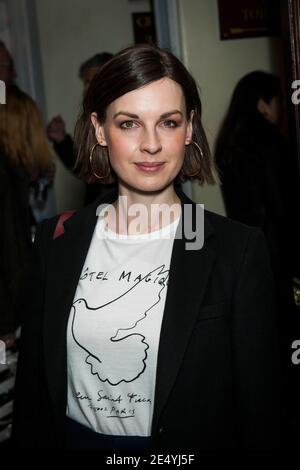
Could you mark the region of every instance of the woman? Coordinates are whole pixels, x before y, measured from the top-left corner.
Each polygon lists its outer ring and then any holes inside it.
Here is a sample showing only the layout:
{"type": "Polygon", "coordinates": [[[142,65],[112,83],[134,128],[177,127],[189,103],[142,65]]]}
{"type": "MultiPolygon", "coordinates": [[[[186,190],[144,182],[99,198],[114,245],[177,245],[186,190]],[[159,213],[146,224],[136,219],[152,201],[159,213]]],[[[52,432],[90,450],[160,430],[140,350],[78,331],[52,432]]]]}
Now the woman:
{"type": "Polygon", "coordinates": [[[281,114],[281,94],[279,78],[266,72],[256,71],[244,76],[235,87],[228,111],[219,134],[215,155],[217,165],[220,171],[221,186],[227,213],[230,218],[262,229],[265,235],[270,254],[273,271],[279,287],[287,275],[290,280],[299,273],[295,255],[299,237],[295,230],[293,223],[296,206],[299,197],[297,185],[297,164],[291,160],[291,154],[285,139],[280,133],[278,127],[281,114]]]}
{"type": "Polygon", "coordinates": [[[216,161],[219,168],[224,200],[228,216],[238,221],[261,228],[265,235],[276,285],[276,308],[278,316],[281,349],[282,377],[281,382],[282,390],[284,428],[291,433],[285,432],[285,441],[289,446],[300,425],[295,424],[295,411],[298,406],[298,399],[291,400],[291,390],[295,389],[290,350],[295,337],[295,331],[300,330],[297,325],[298,313],[294,303],[292,279],[300,276],[299,243],[300,234],[295,216],[298,212],[299,190],[297,160],[293,161],[293,156],[286,140],[279,131],[281,100],[280,81],[275,75],[259,71],[255,71],[244,76],[235,87],[228,111],[219,134],[216,150],[216,161]]]}
{"type": "Polygon", "coordinates": [[[102,68],[92,82],[84,100],[82,113],[76,126],[77,160],[87,181],[97,178],[106,183],[117,178],[118,190],[109,193],[62,223],[52,219],[40,228],[36,245],[36,262],[33,274],[36,295],[31,302],[32,318],[24,323],[16,395],[14,437],[19,446],[72,448],[173,450],[177,451],[238,448],[272,448],[276,440],[277,398],[277,357],[276,334],[272,306],[272,280],[262,234],[259,230],[245,227],[202,209],[174,187],[174,181],[192,178],[204,183],[213,181],[208,146],[201,122],[201,104],[194,80],[179,60],[170,53],[148,45],[139,45],[123,50],[102,68]],[[27,406],[29,400],[35,404],[34,409],[27,406]]]}
{"type": "Polygon", "coordinates": [[[15,342],[15,332],[20,323],[20,307],[21,293],[24,282],[25,271],[29,261],[31,246],[31,229],[32,215],[29,205],[29,198],[30,184],[37,180],[39,176],[47,174],[52,168],[52,159],[41,117],[36,105],[30,97],[13,85],[8,88],[6,104],[0,106],[0,234],[1,238],[0,251],[0,339],[5,341],[7,347],[13,346],[15,342]]]}

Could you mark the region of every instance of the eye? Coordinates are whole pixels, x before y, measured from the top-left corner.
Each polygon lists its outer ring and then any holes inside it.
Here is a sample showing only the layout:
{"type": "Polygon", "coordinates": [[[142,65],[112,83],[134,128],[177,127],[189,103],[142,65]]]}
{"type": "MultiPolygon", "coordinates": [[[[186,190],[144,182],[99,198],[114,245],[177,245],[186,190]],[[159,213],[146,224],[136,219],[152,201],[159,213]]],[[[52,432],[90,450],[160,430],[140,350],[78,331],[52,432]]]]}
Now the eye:
{"type": "Polygon", "coordinates": [[[133,121],[128,120],[130,121],[125,121],[120,124],[120,127],[123,129],[131,129],[138,126],[137,125],[137,124],[133,121]]]}
{"type": "Polygon", "coordinates": [[[177,122],[173,120],[167,120],[163,121],[163,126],[169,128],[173,128],[177,127],[177,122]]]}

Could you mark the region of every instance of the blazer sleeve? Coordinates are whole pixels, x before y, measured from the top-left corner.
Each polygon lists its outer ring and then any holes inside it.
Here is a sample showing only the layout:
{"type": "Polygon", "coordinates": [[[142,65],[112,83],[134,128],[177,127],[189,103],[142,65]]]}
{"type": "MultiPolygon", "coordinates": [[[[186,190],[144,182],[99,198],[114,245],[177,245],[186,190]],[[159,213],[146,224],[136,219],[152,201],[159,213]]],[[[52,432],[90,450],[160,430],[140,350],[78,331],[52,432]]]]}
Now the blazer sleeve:
{"type": "Polygon", "coordinates": [[[67,169],[73,171],[75,163],[76,163],[76,159],[73,152],[74,148],[73,140],[72,140],[71,136],[67,134],[64,140],[59,143],[55,143],[54,145],[54,149],[60,159],[67,169]]]}
{"type": "Polygon", "coordinates": [[[279,440],[280,404],[280,392],[279,347],[276,312],[274,298],[273,277],[270,266],[269,258],[263,233],[258,229],[253,229],[253,235],[249,235],[247,246],[244,252],[238,275],[238,279],[233,301],[233,349],[235,373],[236,408],[239,432],[239,448],[258,450],[270,450],[275,449],[279,440]]]}
{"type": "Polygon", "coordinates": [[[43,366],[43,310],[45,286],[45,274],[46,264],[43,237],[44,222],[37,229],[31,264],[28,275],[26,287],[24,287],[21,329],[21,336],[17,370],[15,387],[14,410],[13,416],[12,437],[13,445],[18,448],[28,448],[51,447],[52,436],[54,430],[51,405],[47,389],[43,366]]]}

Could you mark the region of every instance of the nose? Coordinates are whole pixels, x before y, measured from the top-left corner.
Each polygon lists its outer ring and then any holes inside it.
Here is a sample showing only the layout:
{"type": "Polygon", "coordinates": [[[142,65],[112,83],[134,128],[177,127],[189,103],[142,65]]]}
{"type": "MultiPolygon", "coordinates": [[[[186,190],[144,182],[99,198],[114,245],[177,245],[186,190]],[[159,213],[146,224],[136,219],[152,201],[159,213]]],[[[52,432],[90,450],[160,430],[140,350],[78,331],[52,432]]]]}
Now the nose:
{"type": "Polygon", "coordinates": [[[142,151],[151,154],[155,154],[159,152],[162,148],[162,146],[158,135],[156,129],[145,129],[143,133],[143,137],[140,146],[142,151]]]}

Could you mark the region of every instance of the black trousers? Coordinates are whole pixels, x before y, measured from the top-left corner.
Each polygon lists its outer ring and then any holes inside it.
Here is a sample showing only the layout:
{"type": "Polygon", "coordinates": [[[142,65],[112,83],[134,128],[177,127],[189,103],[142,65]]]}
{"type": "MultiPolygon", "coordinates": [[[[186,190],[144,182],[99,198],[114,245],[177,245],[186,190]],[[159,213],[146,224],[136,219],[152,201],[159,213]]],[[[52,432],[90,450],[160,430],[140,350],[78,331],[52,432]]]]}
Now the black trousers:
{"type": "Polygon", "coordinates": [[[97,433],[77,422],[69,418],[66,418],[66,447],[68,450],[83,449],[110,451],[145,451],[150,448],[150,443],[151,439],[149,437],[129,436],[118,436],[106,435],[97,433]]]}

